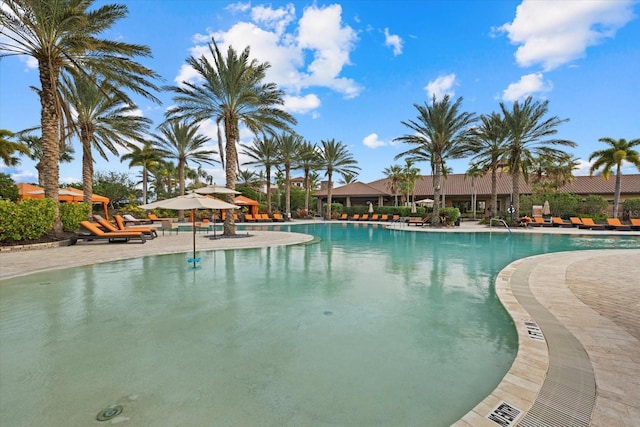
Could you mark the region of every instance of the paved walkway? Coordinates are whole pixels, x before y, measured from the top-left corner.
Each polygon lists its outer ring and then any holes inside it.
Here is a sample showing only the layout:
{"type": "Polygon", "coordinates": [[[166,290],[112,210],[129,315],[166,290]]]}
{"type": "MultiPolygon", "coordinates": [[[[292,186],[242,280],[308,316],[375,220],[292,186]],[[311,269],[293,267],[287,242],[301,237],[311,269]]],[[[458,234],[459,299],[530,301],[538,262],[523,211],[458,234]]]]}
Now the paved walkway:
{"type": "MultiPolygon", "coordinates": [[[[619,250],[611,249],[542,255],[516,261],[505,268],[496,279],[496,292],[513,318],[519,337],[518,354],[510,370],[496,390],[454,425],[459,426],[499,426],[488,418],[500,404],[505,403],[522,412],[512,414],[521,425],[556,425],[550,415],[574,417],[575,425],[608,426],[640,426],[640,250],[619,250]],[[553,400],[564,396],[558,394],[557,385],[577,378],[570,377],[580,363],[581,351],[587,361],[586,369],[581,369],[576,388],[583,398],[578,404],[553,400]],[[578,344],[567,353],[567,344],[573,340],[578,344]],[[593,389],[588,387],[592,379],[593,389]]],[[[192,235],[187,232],[177,235],[161,236],[144,244],[107,244],[103,242],[79,242],[76,246],[30,251],[4,252],[0,254],[0,279],[51,269],[63,268],[157,254],[188,252],[192,247],[192,235]]],[[[250,231],[251,237],[211,240],[200,234],[196,235],[197,249],[216,250],[249,248],[295,244],[311,240],[312,236],[287,232],[250,231]]],[[[412,232],[509,232],[497,226],[490,229],[470,222],[455,228],[434,230],[427,227],[394,226],[412,232]]],[[[517,228],[512,233],[545,233],[601,235],[603,231],[554,228],[517,228]]],[[[640,232],[627,232],[624,234],[640,236],[640,232]]]]}

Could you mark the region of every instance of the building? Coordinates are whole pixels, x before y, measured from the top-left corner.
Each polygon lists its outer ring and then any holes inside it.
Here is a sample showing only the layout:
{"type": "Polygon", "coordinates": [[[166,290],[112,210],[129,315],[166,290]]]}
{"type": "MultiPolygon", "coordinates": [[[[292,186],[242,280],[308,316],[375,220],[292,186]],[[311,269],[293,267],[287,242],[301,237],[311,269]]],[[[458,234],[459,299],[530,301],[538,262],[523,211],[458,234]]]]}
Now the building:
{"type": "MultiPolygon", "coordinates": [[[[491,196],[491,174],[473,179],[463,174],[452,174],[441,180],[441,196],[444,201],[443,206],[456,207],[463,211],[471,210],[472,196],[475,191],[477,203],[476,210],[485,212],[489,207],[491,196]]],[[[394,206],[395,195],[390,192],[389,179],[384,178],[368,183],[357,182],[334,188],[332,192],[332,201],[348,207],[367,206],[370,201],[375,206],[394,206]]],[[[608,181],[600,176],[575,176],[572,182],[562,187],[557,191],[576,194],[584,198],[590,195],[600,195],[609,201],[611,208],[613,204],[616,178],[612,175],[608,181]]],[[[512,179],[509,174],[498,174],[497,184],[498,200],[497,211],[503,211],[510,205],[511,199],[512,179]]],[[[640,198],[640,174],[621,175],[621,190],[620,203],[631,198],[640,198]]],[[[415,200],[419,200],[434,197],[432,176],[423,176],[416,182],[415,191],[415,200]]],[[[326,184],[314,193],[318,200],[319,212],[322,205],[327,202],[327,189],[326,184]]],[[[532,188],[521,176],[520,181],[520,195],[532,194],[532,188]]],[[[398,200],[402,199],[398,193],[398,200]]]]}

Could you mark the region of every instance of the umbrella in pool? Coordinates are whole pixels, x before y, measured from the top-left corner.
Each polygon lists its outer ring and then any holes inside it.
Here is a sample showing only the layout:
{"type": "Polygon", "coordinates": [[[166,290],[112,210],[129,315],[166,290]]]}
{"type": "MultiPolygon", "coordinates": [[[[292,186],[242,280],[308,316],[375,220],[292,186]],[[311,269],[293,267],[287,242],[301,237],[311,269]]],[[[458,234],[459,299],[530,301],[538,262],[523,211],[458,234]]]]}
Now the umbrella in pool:
{"type": "MultiPolygon", "coordinates": [[[[139,206],[140,208],[148,210],[151,209],[160,208],[174,210],[214,209],[235,209],[239,206],[224,202],[218,199],[195,193],[189,193],[189,194],[159,201],[139,206]]],[[[195,223],[195,216],[192,211],[193,225],[192,223],[193,237],[193,258],[189,260],[195,268],[199,259],[196,258],[196,249],[195,236],[196,232],[195,223]]]]}
{"type": "MultiPolygon", "coordinates": [[[[232,194],[236,195],[237,194],[242,194],[238,191],[234,190],[224,187],[218,186],[214,184],[207,186],[198,188],[193,191],[199,194],[212,194],[225,195],[232,194]]],[[[213,215],[213,221],[214,239],[216,232],[215,215],[213,215]]]]}

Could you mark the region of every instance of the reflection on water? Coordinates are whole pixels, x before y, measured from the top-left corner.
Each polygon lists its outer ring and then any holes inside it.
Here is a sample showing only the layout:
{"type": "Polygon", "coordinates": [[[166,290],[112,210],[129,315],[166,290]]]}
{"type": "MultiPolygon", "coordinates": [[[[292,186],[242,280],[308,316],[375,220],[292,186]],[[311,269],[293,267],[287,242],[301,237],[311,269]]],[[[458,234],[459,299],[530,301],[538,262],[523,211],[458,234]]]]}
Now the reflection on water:
{"type": "Polygon", "coordinates": [[[276,228],[318,235],[318,244],[233,251],[201,252],[201,271],[189,270],[185,255],[156,256],[28,276],[5,281],[0,288],[0,419],[3,425],[19,426],[46,425],[85,426],[94,422],[95,414],[112,404],[121,404],[132,425],[211,425],[303,425],[425,425],[448,425],[465,413],[494,388],[512,363],[518,342],[510,319],[494,296],[493,280],[500,269],[517,258],[546,252],[607,247],[640,247],[637,237],[597,238],[569,236],[439,233],[406,233],[368,225],[322,224],[276,228]]]}

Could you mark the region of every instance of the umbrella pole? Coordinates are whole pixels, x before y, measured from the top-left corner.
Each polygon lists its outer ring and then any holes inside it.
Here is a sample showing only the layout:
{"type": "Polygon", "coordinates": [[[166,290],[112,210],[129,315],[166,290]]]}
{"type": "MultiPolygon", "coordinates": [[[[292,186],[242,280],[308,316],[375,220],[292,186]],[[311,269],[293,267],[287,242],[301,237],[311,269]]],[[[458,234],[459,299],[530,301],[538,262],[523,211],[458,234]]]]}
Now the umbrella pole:
{"type": "Polygon", "coordinates": [[[193,209],[192,209],[191,213],[192,217],[192,222],[193,242],[193,267],[196,268],[196,238],[195,217],[195,213],[193,209]]]}

